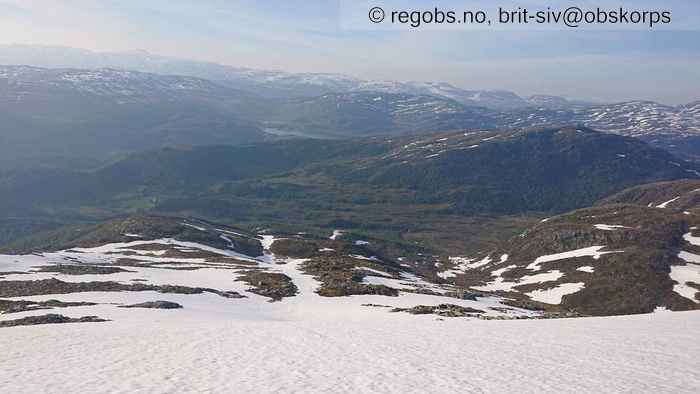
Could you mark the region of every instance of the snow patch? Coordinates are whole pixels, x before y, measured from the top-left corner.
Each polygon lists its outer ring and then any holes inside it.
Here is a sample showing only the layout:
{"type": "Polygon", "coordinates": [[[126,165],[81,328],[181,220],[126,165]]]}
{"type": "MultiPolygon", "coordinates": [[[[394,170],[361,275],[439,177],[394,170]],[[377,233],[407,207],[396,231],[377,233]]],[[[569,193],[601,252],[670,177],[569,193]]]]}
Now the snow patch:
{"type": "Polygon", "coordinates": [[[336,240],[345,233],[341,230],[334,230],[332,234],[329,238],[331,240],[336,240]]]}
{"type": "Polygon", "coordinates": [[[682,252],[679,252],[678,257],[686,262],[700,264],[700,255],[698,255],[684,251],[680,251],[682,252]]]}
{"type": "Polygon", "coordinates": [[[260,242],[262,246],[264,251],[269,251],[272,246],[277,239],[279,239],[274,236],[270,235],[261,235],[261,240],[260,242]]]}
{"type": "MultiPolygon", "coordinates": [[[[444,279],[455,277],[459,274],[463,274],[470,270],[476,269],[486,265],[492,262],[491,256],[487,256],[477,262],[473,262],[475,259],[464,257],[448,257],[449,261],[455,265],[452,269],[446,270],[442,272],[437,273],[438,276],[444,279]]],[[[505,257],[506,260],[508,255],[503,255],[501,258],[505,257]]],[[[506,262],[504,260],[500,262],[506,262]]]]}
{"type": "Polygon", "coordinates": [[[205,232],[207,231],[207,229],[203,227],[194,225],[189,223],[183,222],[183,225],[193,228],[200,231],[205,232]]]}
{"type": "MultiPolygon", "coordinates": [[[[693,233],[686,233],[685,235],[684,233],[683,239],[688,242],[692,245],[696,246],[700,246],[700,237],[696,237],[691,234],[693,233]]],[[[692,227],[691,230],[693,229],[692,227]]]]}
{"type": "Polygon", "coordinates": [[[656,206],[656,208],[667,208],[669,204],[670,204],[680,199],[680,196],[679,196],[667,201],[662,203],[656,206]]]}
{"type": "Polygon", "coordinates": [[[552,288],[541,290],[535,290],[525,294],[533,300],[547,304],[558,305],[560,304],[563,296],[575,293],[583,289],[585,285],[582,281],[577,283],[564,283],[552,288]]]}
{"type": "Polygon", "coordinates": [[[494,281],[490,282],[483,286],[473,287],[474,289],[482,291],[510,291],[515,287],[523,285],[555,281],[559,280],[564,274],[556,269],[549,272],[532,275],[524,276],[515,282],[507,282],[500,276],[503,272],[498,272],[499,276],[494,281]]]}
{"type": "MultiPolygon", "coordinates": [[[[700,284],[700,265],[690,263],[685,265],[675,265],[670,267],[671,269],[669,276],[676,283],[672,290],[681,296],[691,300],[696,303],[700,303],[695,297],[698,290],[686,284],[689,282],[700,284]]],[[[688,262],[692,261],[700,263],[700,256],[692,255],[692,259],[687,259],[679,254],[679,257],[688,262]]]]}
{"type": "Polygon", "coordinates": [[[349,257],[360,260],[370,261],[377,262],[383,262],[376,256],[372,256],[368,257],[360,255],[352,254],[350,254],[349,257]]]}
{"type": "Polygon", "coordinates": [[[605,246],[593,246],[589,247],[571,251],[538,257],[533,263],[529,264],[526,268],[535,271],[541,270],[540,264],[543,263],[561,260],[565,259],[590,256],[597,260],[603,255],[613,253],[622,253],[625,251],[614,251],[600,252],[601,249],[605,248],[605,246]]]}
{"type": "Polygon", "coordinates": [[[626,226],[620,225],[613,225],[599,224],[595,224],[594,227],[595,228],[599,230],[610,231],[614,231],[620,229],[627,229],[631,228],[626,226]]]}
{"type": "Polygon", "coordinates": [[[361,267],[356,267],[353,269],[358,270],[365,271],[378,275],[382,277],[391,277],[391,275],[385,272],[381,271],[369,267],[363,266],[359,266],[361,267]]]}

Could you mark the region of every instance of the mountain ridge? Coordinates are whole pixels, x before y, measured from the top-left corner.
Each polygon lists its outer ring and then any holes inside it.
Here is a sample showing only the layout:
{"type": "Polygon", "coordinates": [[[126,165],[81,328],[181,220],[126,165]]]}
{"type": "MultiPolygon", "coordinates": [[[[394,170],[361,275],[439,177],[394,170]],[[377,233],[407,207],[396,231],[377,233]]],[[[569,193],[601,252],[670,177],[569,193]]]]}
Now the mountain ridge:
{"type": "Polygon", "coordinates": [[[331,93],[358,91],[369,91],[440,96],[444,98],[453,99],[465,104],[483,106],[494,109],[512,109],[526,107],[529,102],[512,92],[500,90],[472,90],[460,88],[446,82],[386,81],[371,81],[340,74],[326,73],[294,73],[229,66],[210,62],[205,62],[154,55],[144,51],[134,51],[123,53],[99,53],[81,49],[56,47],[10,46],[0,46],[0,64],[36,64],[46,67],[103,68],[114,67],[161,74],[186,75],[218,81],[273,97],[294,97],[315,96],[331,93]],[[61,61],[54,61],[56,53],[68,53],[60,56],[61,61]]]}

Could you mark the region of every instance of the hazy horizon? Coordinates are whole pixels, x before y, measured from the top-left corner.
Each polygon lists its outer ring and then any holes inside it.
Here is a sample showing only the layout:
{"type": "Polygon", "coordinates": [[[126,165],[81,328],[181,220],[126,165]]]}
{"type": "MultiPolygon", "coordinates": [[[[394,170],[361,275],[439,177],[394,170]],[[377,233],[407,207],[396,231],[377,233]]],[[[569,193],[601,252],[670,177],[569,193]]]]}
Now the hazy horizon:
{"type": "MultiPolygon", "coordinates": [[[[370,80],[425,81],[446,82],[465,89],[484,90],[508,90],[523,96],[544,94],[599,101],[614,102],[633,100],[652,100],[668,104],[682,104],[700,99],[696,88],[700,82],[700,32],[687,30],[619,31],[366,31],[341,28],[340,1],[311,1],[300,4],[262,4],[251,1],[204,1],[193,4],[184,1],[118,2],[96,1],[92,2],[0,0],[0,45],[34,45],[79,48],[99,52],[127,52],[141,49],[157,55],[217,63],[237,67],[293,72],[334,73],[370,80]]],[[[545,4],[528,0],[528,4],[545,4]]]]}

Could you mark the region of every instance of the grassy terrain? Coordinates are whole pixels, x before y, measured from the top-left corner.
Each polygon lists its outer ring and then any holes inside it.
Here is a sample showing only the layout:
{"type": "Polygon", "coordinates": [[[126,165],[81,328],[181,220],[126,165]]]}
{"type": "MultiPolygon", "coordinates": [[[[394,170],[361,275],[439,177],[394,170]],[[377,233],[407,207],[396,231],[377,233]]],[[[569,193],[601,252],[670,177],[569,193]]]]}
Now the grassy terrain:
{"type": "MultiPolygon", "coordinates": [[[[672,155],[634,139],[572,128],[477,133],[455,132],[428,136],[372,138],[348,141],[297,140],[238,147],[220,146],[162,150],[129,156],[120,161],[94,171],[80,173],[38,169],[0,173],[0,217],[19,218],[14,222],[0,227],[0,243],[15,241],[30,233],[55,228],[56,224],[89,224],[130,215],[148,213],[186,217],[195,217],[255,229],[271,228],[277,232],[306,232],[326,239],[334,229],[342,229],[354,236],[382,240],[388,254],[468,254],[491,249],[501,240],[517,235],[540,219],[573,209],[589,206],[602,198],[637,184],[688,177],[693,165],[682,161],[675,167],[672,155]],[[53,225],[32,225],[29,218],[39,218],[53,225]]],[[[57,243],[49,240],[44,247],[57,243]]]]}

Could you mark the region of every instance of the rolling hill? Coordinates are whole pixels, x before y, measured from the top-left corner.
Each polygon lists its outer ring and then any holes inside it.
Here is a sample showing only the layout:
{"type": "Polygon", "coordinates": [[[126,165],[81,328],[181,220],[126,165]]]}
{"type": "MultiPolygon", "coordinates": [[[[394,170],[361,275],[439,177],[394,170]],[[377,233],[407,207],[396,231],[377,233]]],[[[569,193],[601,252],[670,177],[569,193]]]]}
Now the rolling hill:
{"type": "Polygon", "coordinates": [[[418,234],[431,225],[438,246],[445,223],[453,223],[462,231],[483,222],[507,232],[514,231],[511,224],[534,217],[587,207],[599,200],[633,186],[654,182],[697,177],[697,167],[636,139],[601,133],[586,128],[556,128],[498,132],[454,132],[430,136],[369,138],[353,140],[290,140],[243,146],[208,146],[183,149],[164,149],[133,155],[95,170],[79,172],[58,169],[6,170],[0,176],[0,214],[6,218],[30,218],[32,222],[48,216],[64,220],[93,221],[129,213],[154,212],[258,223],[282,223],[314,227],[339,226],[418,234]],[[467,223],[465,218],[480,218],[467,223]]]}
{"type": "Polygon", "coordinates": [[[479,254],[449,258],[436,263],[437,269],[436,277],[479,291],[491,292],[518,300],[516,305],[528,305],[545,309],[556,308],[591,315],[646,313],[663,310],[691,310],[700,307],[700,265],[698,233],[698,196],[699,180],[683,180],[637,186],[600,201],[593,207],[580,209],[545,219],[511,239],[504,240],[498,248],[479,254]]]}
{"type": "Polygon", "coordinates": [[[93,167],[119,155],[166,146],[191,146],[221,144],[247,144],[286,135],[332,138],[351,138],[370,135],[428,134],[456,129],[502,130],[577,124],[601,131],[639,138],[683,158],[695,160],[700,156],[700,114],[697,102],[676,106],[665,105],[649,101],[595,104],[546,95],[521,97],[511,92],[465,89],[439,82],[368,81],[334,74],[298,74],[247,69],[161,57],[143,53],[103,54],[57,48],[1,47],[0,63],[24,60],[29,64],[77,68],[44,68],[29,66],[0,66],[0,113],[4,120],[2,127],[2,164],[27,167],[45,163],[65,167],[93,167]],[[50,60],[66,50],[72,54],[58,63],[50,60]]]}
{"type": "Polygon", "coordinates": [[[354,92],[350,93],[331,93],[316,97],[286,100],[270,118],[270,123],[282,128],[329,135],[342,138],[372,135],[387,135],[414,134],[428,131],[433,132],[465,128],[493,128],[496,122],[489,116],[491,111],[481,107],[468,107],[454,100],[435,96],[394,93],[368,92],[354,92]]]}
{"type": "Polygon", "coordinates": [[[589,205],[601,198],[630,186],[666,179],[678,179],[697,176],[694,164],[682,163],[666,152],[650,146],[636,139],[601,133],[585,128],[571,127],[512,131],[497,133],[449,133],[420,138],[395,139],[391,141],[392,149],[383,156],[375,156],[330,168],[328,172],[342,182],[368,183],[377,187],[412,190],[421,201],[449,203],[453,210],[469,214],[483,213],[506,214],[530,211],[560,212],[589,205]]]}

